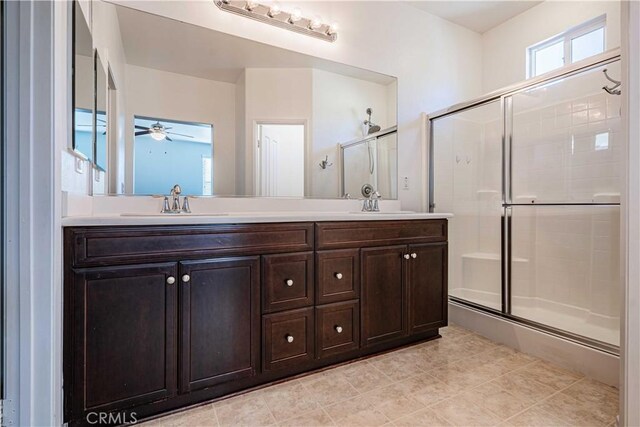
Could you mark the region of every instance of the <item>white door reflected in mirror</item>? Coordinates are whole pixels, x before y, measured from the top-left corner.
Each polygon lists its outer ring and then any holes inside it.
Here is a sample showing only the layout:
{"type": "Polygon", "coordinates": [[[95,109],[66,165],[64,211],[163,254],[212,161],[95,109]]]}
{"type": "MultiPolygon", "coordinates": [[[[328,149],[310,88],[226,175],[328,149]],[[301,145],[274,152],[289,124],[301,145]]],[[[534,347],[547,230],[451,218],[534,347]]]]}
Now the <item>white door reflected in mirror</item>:
{"type": "Polygon", "coordinates": [[[305,179],[304,154],[305,150],[305,124],[257,124],[259,134],[256,168],[256,175],[259,181],[257,186],[260,196],[281,197],[304,197],[305,179]]]}

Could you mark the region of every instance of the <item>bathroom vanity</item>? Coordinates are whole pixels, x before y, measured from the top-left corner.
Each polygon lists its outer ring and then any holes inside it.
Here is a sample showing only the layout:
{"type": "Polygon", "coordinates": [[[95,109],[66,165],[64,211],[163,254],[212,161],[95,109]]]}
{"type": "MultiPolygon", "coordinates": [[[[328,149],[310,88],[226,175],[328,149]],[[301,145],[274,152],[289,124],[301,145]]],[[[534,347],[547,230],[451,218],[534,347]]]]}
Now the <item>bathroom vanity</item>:
{"type": "Polygon", "coordinates": [[[220,397],[313,370],[359,358],[414,342],[439,337],[438,328],[447,325],[447,219],[425,213],[422,219],[397,220],[280,222],[149,225],[65,226],[64,364],[65,420],[71,425],[86,425],[88,414],[106,412],[118,414],[120,420],[140,419],[220,397]]]}

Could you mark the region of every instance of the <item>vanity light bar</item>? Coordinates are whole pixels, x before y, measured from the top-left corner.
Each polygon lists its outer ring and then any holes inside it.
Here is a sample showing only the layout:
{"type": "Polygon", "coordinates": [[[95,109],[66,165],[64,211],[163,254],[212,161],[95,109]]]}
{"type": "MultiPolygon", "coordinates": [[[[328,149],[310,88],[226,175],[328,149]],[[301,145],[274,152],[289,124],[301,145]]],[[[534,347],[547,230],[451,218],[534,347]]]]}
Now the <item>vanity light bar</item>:
{"type": "Polygon", "coordinates": [[[266,5],[250,0],[214,0],[215,4],[222,10],[233,13],[262,22],[310,36],[318,38],[326,41],[333,42],[337,40],[337,25],[333,24],[329,25],[321,22],[318,18],[308,18],[302,17],[299,10],[294,10],[290,12],[281,11],[277,4],[266,5]]]}

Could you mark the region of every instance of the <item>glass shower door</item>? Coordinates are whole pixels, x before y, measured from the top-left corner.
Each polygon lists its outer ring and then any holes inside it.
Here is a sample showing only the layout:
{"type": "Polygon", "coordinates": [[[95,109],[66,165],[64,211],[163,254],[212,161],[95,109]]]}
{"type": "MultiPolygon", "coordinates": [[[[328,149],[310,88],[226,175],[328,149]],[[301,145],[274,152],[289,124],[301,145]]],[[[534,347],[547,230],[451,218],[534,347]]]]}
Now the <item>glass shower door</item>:
{"type": "Polygon", "coordinates": [[[511,154],[511,195],[507,202],[511,209],[511,245],[512,251],[510,287],[511,315],[556,329],[614,346],[619,346],[619,318],[620,314],[619,233],[621,162],[620,96],[609,94],[602,89],[609,83],[602,71],[616,79],[621,78],[619,61],[514,94],[506,105],[512,105],[511,154]]]}
{"type": "Polygon", "coordinates": [[[502,200],[502,133],[503,125],[500,99],[433,120],[431,130],[433,174],[432,179],[437,185],[432,192],[432,211],[437,212],[447,212],[455,214],[450,220],[449,233],[449,296],[496,310],[501,310],[502,302],[501,233],[503,215],[502,200]]]}

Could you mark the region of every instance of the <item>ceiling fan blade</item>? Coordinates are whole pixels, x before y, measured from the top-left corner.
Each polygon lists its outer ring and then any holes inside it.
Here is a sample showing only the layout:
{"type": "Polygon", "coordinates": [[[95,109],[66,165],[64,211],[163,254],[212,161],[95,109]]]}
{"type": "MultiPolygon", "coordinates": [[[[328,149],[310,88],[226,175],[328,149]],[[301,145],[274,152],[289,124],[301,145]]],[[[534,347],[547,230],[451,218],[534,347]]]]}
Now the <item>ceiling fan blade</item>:
{"type": "Polygon", "coordinates": [[[144,131],[141,131],[135,132],[135,136],[139,136],[149,134],[151,133],[149,129],[148,129],[144,131]]]}
{"type": "Polygon", "coordinates": [[[143,129],[148,130],[149,128],[150,127],[138,125],[134,125],[135,128],[139,129],[143,129]]]}
{"type": "Polygon", "coordinates": [[[174,135],[186,137],[190,138],[194,138],[194,136],[183,134],[172,132],[166,132],[173,135],[174,135]]]}
{"type": "Polygon", "coordinates": [[[173,141],[168,135],[165,135],[165,139],[170,142],[174,142],[173,141]]]}

